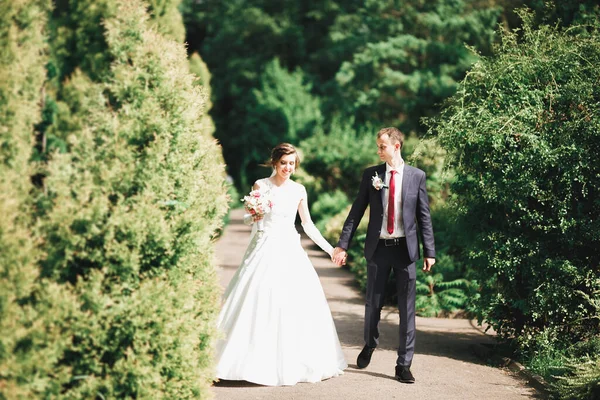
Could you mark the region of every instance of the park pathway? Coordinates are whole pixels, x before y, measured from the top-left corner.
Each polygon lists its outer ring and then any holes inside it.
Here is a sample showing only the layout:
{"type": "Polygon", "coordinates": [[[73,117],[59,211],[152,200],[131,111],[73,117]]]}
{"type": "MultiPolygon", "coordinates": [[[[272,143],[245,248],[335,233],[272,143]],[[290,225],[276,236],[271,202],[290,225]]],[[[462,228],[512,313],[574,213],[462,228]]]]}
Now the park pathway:
{"type": "MultiPolygon", "coordinates": [[[[326,254],[314,246],[310,240],[303,236],[302,242],[317,271],[326,294],[349,367],[342,376],[317,383],[301,383],[291,387],[266,387],[244,382],[222,381],[215,384],[212,390],[217,400],[256,399],[298,400],[309,399],[383,399],[401,399],[414,400],[437,399],[483,399],[488,400],[533,399],[542,398],[521,380],[504,370],[487,366],[471,352],[469,345],[492,342],[490,338],[474,327],[467,319],[452,319],[417,318],[417,331],[416,352],[411,369],[417,381],[413,385],[402,384],[393,379],[396,355],[398,315],[394,308],[384,308],[380,325],[380,345],[374,353],[371,363],[365,370],[356,369],[356,358],[362,347],[363,296],[354,284],[351,273],[334,265],[326,254]]],[[[249,228],[242,223],[243,210],[232,210],[230,223],[217,244],[220,283],[224,288],[237,269],[249,241],[249,228]]]]}

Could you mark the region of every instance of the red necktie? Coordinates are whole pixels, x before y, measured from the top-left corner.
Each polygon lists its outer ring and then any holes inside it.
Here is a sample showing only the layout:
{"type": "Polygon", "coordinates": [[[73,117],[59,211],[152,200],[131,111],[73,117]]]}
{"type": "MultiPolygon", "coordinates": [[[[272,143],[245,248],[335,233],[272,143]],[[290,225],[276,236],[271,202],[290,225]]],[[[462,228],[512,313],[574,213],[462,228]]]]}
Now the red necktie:
{"type": "Polygon", "coordinates": [[[395,185],[394,174],[398,171],[392,170],[389,172],[391,173],[389,185],[388,211],[387,228],[389,234],[393,234],[394,230],[394,224],[395,202],[395,185]]]}

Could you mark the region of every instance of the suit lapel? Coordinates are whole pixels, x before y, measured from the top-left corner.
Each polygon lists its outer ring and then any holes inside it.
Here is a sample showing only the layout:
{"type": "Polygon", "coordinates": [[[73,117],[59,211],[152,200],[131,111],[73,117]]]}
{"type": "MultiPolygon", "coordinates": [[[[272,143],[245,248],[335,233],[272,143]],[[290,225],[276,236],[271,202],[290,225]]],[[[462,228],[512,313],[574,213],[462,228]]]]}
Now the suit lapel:
{"type": "MultiPolygon", "coordinates": [[[[385,177],[386,169],[386,163],[379,165],[376,171],[380,179],[384,182],[385,182],[386,176],[385,177]]],[[[380,194],[379,198],[380,200],[380,205],[383,210],[384,199],[383,198],[384,194],[385,196],[386,190],[383,189],[379,190],[380,194]]]]}
{"type": "Polygon", "coordinates": [[[404,162],[403,173],[402,187],[401,202],[403,208],[403,205],[404,207],[406,194],[409,188],[410,181],[412,176],[412,172],[410,168],[407,168],[406,162],[405,164],[404,162]]]}

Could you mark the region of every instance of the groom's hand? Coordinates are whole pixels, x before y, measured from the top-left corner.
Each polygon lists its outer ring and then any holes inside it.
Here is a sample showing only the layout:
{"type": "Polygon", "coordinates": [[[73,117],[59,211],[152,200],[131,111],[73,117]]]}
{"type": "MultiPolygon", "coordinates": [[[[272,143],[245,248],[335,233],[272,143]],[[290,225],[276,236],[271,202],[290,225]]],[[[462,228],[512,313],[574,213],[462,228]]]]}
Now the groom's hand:
{"type": "Polygon", "coordinates": [[[435,263],[435,258],[425,258],[424,260],[423,271],[426,272],[430,272],[432,267],[435,263]]]}
{"type": "Polygon", "coordinates": [[[345,265],[347,256],[347,252],[343,248],[337,247],[336,247],[333,252],[332,261],[338,266],[340,266],[345,265]]]}

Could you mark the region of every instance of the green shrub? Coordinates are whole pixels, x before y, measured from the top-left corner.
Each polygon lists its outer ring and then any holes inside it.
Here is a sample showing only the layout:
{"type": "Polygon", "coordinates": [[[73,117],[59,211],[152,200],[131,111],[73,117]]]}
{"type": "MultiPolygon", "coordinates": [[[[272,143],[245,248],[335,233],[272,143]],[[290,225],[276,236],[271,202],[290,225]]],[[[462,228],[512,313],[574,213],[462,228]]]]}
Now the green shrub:
{"type": "Polygon", "coordinates": [[[565,30],[544,26],[535,31],[531,27],[531,15],[521,12],[525,23],[520,40],[517,33],[504,33],[495,57],[482,59],[467,75],[439,120],[431,123],[431,129],[448,153],[447,158],[456,175],[452,190],[462,226],[466,227],[466,243],[474,278],[481,284],[480,297],[476,305],[479,318],[491,324],[501,337],[514,340],[519,352],[529,357],[545,346],[542,339],[549,338],[552,346],[564,350],[574,342],[587,340],[600,334],[598,299],[600,291],[600,257],[596,250],[600,245],[600,204],[596,198],[600,187],[600,165],[597,160],[600,131],[600,36],[598,26],[565,30]]]}
{"type": "Polygon", "coordinates": [[[55,368],[69,340],[60,327],[60,321],[68,321],[77,304],[66,287],[40,278],[38,263],[44,255],[38,246],[43,239],[35,225],[31,192],[35,190],[30,178],[37,172],[29,162],[33,151],[33,139],[36,135],[35,127],[41,120],[40,103],[43,99],[40,93],[45,79],[44,65],[47,61],[47,47],[43,33],[50,1],[21,1],[17,2],[3,2],[0,17],[0,247],[0,399],[37,399],[40,393],[56,388],[56,380],[65,379],[65,373],[55,368]]]}
{"type": "Polygon", "coordinates": [[[600,399],[600,357],[593,358],[582,363],[573,364],[569,365],[570,372],[568,376],[559,377],[554,386],[561,399],[578,400],[595,400],[600,399]]]}
{"type": "MultiPolygon", "coordinates": [[[[361,290],[364,291],[366,287],[366,263],[363,255],[365,238],[369,219],[367,213],[363,218],[356,231],[353,241],[348,250],[347,268],[355,275],[355,279],[361,290]]],[[[332,217],[325,223],[325,227],[322,231],[324,237],[334,246],[337,244],[342,228],[351,206],[348,206],[336,215],[332,217]]]]}
{"type": "MultiPolygon", "coordinates": [[[[312,207],[314,203],[319,197],[319,196],[327,191],[323,187],[323,181],[307,173],[303,167],[304,153],[302,149],[297,148],[300,154],[301,161],[301,167],[294,172],[293,180],[303,185],[307,192],[309,207],[313,208],[312,207]]],[[[314,216],[310,215],[314,218],[312,219],[315,220],[314,216]]]]}
{"type": "Polygon", "coordinates": [[[317,226],[320,230],[324,229],[329,219],[338,214],[343,210],[346,210],[349,204],[349,199],[342,191],[337,190],[333,192],[324,192],[318,197],[317,201],[312,204],[312,208],[311,215],[317,226]]]}
{"type": "MultiPolygon", "coordinates": [[[[4,398],[195,398],[208,396],[208,386],[213,378],[211,352],[219,294],[214,266],[212,237],[227,207],[221,151],[203,123],[206,96],[194,83],[183,45],[164,38],[150,27],[145,5],[141,0],[59,3],[51,13],[49,45],[50,51],[48,95],[38,138],[35,191],[25,185],[31,169],[25,165],[12,193],[33,193],[34,211],[17,217],[21,230],[14,240],[23,245],[30,236],[34,245],[20,264],[30,267],[19,270],[21,283],[2,289],[2,345],[0,349],[0,371],[4,398]],[[44,136],[63,145],[42,147],[44,136]],[[34,217],[35,229],[26,231],[34,217]],[[4,319],[20,313],[21,318],[4,319]]],[[[38,48],[14,46],[22,41],[9,36],[13,48],[22,52],[16,60],[43,64],[39,58],[44,19],[31,2],[30,8],[8,16],[9,25],[26,27],[38,48]]],[[[43,78],[43,69],[22,79],[33,86],[26,93],[28,100],[14,99],[30,107],[14,115],[26,138],[27,128],[39,114],[33,109],[43,78]]],[[[27,198],[13,209],[27,211],[27,198]]],[[[27,159],[26,146],[22,145],[19,159],[27,159]]]]}
{"type": "MultiPolygon", "coordinates": [[[[311,84],[307,82],[304,72],[300,69],[291,72],[281,65],[278,59],[273,59],[264,67],[264,71],[260,74],[259,86],[251,91],[252,95],[244,105],[246,119],[243,128],[234,134],[226,133],[230,126],[216,133],[218,137],[232,157],[228,161],[228,168],[239,188],[250,187],[256,179],[264,177],[264,172],[260,166],[268,160],[269,151],[281,142],[299,143],[321,127],[322,119],[319,99],[311,94],[311,84]]],[[[243,121],[230,121],[230,125],[243,121]]]]}
{"type": "MultiPolygon", "coordinates": [[[[403,154],[406,159],[407,164],[418,168],[422,170],[426,173],[426,182],[430,205],[430,208],[434,210],[444,206],[450,195],[449,185],[452,180],[452,170],[444,168],[445,155],[445,151],[435,139],[420,139],[413,135],[406,138],[403,148],[403,154]]],[[[451,218],[451,214],[445,213],[443,215],[451,218]]],[[[437,238],[437,229],[436,231],[436,240],[437,238]]]]}
{"type": "Polygon", "coordinates": [[[146,0],[148,7],[148,11],[150,18],[150,25],[158,31],[161,35],[180,43],[184,43],[186,31],[183,22],[183,18],[178,8],[182,0],[146,0]]]}
{"type": "Polygon", "coordinates": [[[210,85],[211,75],[206,65],[198,53],[193,53],[189,59],[189,66],[190,72],[196,76],[194,83],[201,90],[205,97],[204,106],[204,113],[202,116],[202,131],[209,135],[214,135],[215,131],[215,125],[209,113],[212,107],[211,97],[212,93],[210,85]]]}
{"type": "Polygon", "coordinates": [[[464,308],[468,299],[468,296],[465,289],[468,287],[468,281],[464,279],[458,279],[450,281],[445,281],[442,273],[433,273],[425,274],[421,269],[417,271],[416,299],[415,308],[418,315],[426,317],[437,317],[457,311],[464,308]]]}
{"type": "Polygon", "coordinates": [[[319,131],[299,144],[303,154],[302,165],[306,172],[322,182],[322,188],[328,192],[339,190],[345,193],[349,198],[353,199],[357,192],[363,169],[380,161],[377,155],[376,138],[376,130],[368,128],[358,132],[352,126],[352,122],[336,120],[329,125],[326,133],[319,131]]]}

